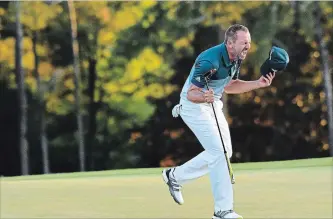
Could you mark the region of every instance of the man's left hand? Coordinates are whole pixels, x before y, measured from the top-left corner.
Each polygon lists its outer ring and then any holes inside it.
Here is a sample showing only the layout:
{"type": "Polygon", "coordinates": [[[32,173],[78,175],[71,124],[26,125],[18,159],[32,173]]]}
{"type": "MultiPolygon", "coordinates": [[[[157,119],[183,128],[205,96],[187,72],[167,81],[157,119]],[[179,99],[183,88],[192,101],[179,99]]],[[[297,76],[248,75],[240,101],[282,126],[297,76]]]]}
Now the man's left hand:
{"type": "Polygon", "coordinates": [[[259,85],[259,87],[266,87],[270,86],[275,76],[275,72],[271,72],[273,73],[270,73],[265,76],[261,76],[257,81],[259,85]]]}

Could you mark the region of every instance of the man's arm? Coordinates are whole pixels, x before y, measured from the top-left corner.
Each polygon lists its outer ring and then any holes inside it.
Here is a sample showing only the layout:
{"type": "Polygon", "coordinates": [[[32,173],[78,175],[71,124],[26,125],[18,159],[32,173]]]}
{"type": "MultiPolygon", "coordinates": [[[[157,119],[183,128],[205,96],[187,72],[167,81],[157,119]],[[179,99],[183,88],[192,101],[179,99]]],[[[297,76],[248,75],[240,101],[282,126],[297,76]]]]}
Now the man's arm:
{"type": "Polygon", "coordinates": [[[198,103],[202,103],[207,102],[209,103],[214,102],[214,93],[212,89],[210,87],[209,92],[207,89],[204,93],[202,90],[202,88],[198,87],[195,85],[191,84],[190,88],[188,90],[187,95],[187,99],[191,101],[191,102],[198,103]]]}
{"type": "Polygon", "coordinates": [[[225,87],[224,91],[228,94],[238,94],[248,92],[252,90],[265,87],[270,86],[270,85],[272,81],[275,76],[275,73],[271,73],[266,76],[267,77],[261,76],[258,80],[252,81],[245,81],[237,79],[238,80],[233,80],[225,87]]]}
{"type": "Polygon", "coordinates": [[[233,80],[225,87],[224,91],[228,94],[238,94],[243,93],[256,89],[260,88],[259,83],[256,81],[245,81],[237,79],[238,80],[233,80]]]}
{"type": "Polygon", "coordinates": [[[197,103],[201,103],[206,102],[204,96],[204,91],[203,93],[202,88],[195,86],[197,85],[191,84],[190,87],[187,92],[187,99],[191,101],[192,102],[197,103]]]}
{"type": "Polygon", "coordinates": [[[205,85],[205,81],[204,74],[214,69],[213,65],[210,61],[206,60],[198,60],[195,64],[194,68],[195,67],[193,75],[191,79],[191,84],[187,92],[187,99],[191,101],[192,102],[196,103],[213,102],[214,100],[214,96],[212,88],[208,91],[203,92],[203,89],[205,85]]]}

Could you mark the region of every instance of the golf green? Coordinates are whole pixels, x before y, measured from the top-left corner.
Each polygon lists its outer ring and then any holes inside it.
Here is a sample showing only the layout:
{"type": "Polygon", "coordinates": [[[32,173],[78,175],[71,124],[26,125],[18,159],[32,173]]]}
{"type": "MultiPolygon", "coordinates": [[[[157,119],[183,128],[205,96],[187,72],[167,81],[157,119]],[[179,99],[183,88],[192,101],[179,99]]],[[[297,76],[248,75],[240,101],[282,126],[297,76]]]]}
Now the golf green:
{"type": "MultiPolygon", "coordinates": [[[[183,186],[183,194],[185,202],[182,206],[177,205],[170,196],[169,192],[160,175],[161,168],[153,168],[151,169],[136,169],[94,172],[12,177],[5,177],[1,179],[0,190],[0,218],[134,218],[211,218],[213,211],[213,199],[208,175],[183,186]]],[[[245,218],[332,218],[332,158],[258,163],[233,164],[236,180],[234,187],[235,197],[235,211],[245,218]]]]}

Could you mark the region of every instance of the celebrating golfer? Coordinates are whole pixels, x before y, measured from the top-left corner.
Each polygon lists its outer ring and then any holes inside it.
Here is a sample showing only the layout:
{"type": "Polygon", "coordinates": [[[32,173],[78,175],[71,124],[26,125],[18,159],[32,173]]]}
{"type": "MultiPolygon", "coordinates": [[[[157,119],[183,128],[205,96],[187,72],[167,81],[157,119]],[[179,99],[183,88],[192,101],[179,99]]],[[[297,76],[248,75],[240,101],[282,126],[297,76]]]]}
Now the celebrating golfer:
{"type": "Polygon", "coordinates": [[[223,105],[221,99],[223,91],[229,94],[238,94],[265,87],[270,86],[275,75],[276,70],[269,69],[258,80],[252,81],[244,81],[238,79],[241,62],[245,59],[248,52],[251,46],[251,38],[248,28],[242,25],[236,24],[229,27],[225,34],[225,39],[223,43],[202,52],[196,59],[180,94],[180,102],[173,108],[172,113],[174,117],[180,116],[187,126],[192,130],[204,149],[200,154],[182,165],[176,167],[163,170],[162,175],[174,200],[179,204],[183,204],[184,202],[181,191],[182,184],[198,178],[210,172],[210,179],[214,201],[214,212],[213,219],[228,218],[243,218],[233,210],[233,190],[228,168],[226,157],[229,159],[232,155],[232,144],[228,124],[222,111],[223,105]],[[207,74],[209,76],[208,89],[205,82],[207,74]],[[223,141],[222,143],[218,128],[220,130],[223,141]],[[223,143],[225,147],[226,152],[224,154],[223,143]],[[213,111],[212,105],[216,111],[213,111]]]}

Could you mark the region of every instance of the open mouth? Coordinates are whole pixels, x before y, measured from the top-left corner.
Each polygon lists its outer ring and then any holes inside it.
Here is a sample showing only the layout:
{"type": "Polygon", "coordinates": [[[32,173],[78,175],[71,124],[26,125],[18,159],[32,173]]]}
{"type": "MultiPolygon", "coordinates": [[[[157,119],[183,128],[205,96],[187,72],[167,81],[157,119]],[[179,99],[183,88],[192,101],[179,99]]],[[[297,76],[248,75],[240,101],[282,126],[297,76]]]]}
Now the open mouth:
{"type": "Polygon", "coordinates": [[[246,56],[247,54],[247,50],[243,50],[241,53],[242,56],[246,56]]]}

